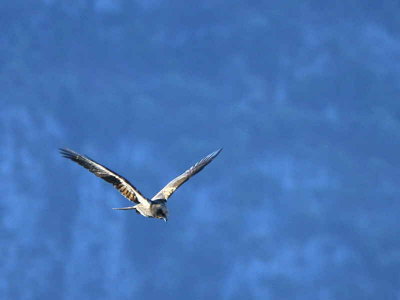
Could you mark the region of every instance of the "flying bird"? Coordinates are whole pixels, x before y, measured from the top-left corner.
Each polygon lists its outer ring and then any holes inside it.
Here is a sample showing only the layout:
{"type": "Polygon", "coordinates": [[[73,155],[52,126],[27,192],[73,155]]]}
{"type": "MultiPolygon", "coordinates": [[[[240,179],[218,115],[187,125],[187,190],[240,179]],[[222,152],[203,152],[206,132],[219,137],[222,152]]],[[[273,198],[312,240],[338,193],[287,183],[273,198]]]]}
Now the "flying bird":
{"type": "Polygon", "coordinates": [[[60,148],[59,150],[62,156],[75,162],[82,166],[97,176],[110,183],[125,197],[136,204],[132,206],[119,208],[112,208],[118,210],[134,210],[138,213],[146,217],[168,220],[168,214],[167,201],[174,192],[178,188],[190,178],[199,172],[213,160],[222,150],[222,148],[209,154],[179,176],[171,181],[153,197],[149,199],[142,195],[136,187],[131,184],[128,180],[111,170],[88,157],[80,154],[72,150],[60,148]]]}

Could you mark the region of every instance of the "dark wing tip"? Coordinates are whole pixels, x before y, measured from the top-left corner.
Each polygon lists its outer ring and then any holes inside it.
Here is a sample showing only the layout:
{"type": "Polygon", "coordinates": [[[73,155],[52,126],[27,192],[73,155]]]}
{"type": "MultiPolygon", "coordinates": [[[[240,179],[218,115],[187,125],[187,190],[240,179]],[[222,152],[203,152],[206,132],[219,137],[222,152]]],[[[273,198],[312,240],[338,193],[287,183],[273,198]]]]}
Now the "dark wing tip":
{"type": "Polygon", "coordinates": [[[210,159],[214,159],[218,154],[219,156],[219,154],[223,149],[224,148],[219,148],[219,149],[213,152],[206,157],[207,160],[207,158],[210,159]]]}
{"type": "Polygon", "coordinates": [[[224,148],[220,148],[214,152],[215,154],[216,157],[223,149],[224,148]]]}
{"type": "Polygon", "coordinates": [[[59,148],[59,151],[62,156],[69,159],[73,159],[77,157],[78,155],[77,153],[69,149],[65,148],[59,148]]]}

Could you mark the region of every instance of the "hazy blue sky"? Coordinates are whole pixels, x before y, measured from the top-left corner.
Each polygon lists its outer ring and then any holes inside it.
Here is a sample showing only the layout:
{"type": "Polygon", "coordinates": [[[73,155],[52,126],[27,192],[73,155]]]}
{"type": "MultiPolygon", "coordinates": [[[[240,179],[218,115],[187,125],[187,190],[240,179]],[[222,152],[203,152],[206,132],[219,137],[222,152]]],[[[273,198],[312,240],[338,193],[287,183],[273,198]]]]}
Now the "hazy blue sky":
{"type": "Polygon", "coordinates": [[[50,1],[4,0],[0,2],[0,220],[0,299],[322,299],[400,299],[400,194],[398,186],[400,179],[400,5],[398,1],[353,1],[348,3],[327,1],[212,1],[54,0],[50,1]],[[139,216],[131,211],[112,211],[112,207],[129,206],[128,202],[109,185],[58,154],[58,147],[68,147],[91,157],[128,178],[144,195],[151,197],[165,184],[205,155],[220,147],[225,149],[214,162],[179,189],[169,201],[170,217],[168,223],[139,216]]]}

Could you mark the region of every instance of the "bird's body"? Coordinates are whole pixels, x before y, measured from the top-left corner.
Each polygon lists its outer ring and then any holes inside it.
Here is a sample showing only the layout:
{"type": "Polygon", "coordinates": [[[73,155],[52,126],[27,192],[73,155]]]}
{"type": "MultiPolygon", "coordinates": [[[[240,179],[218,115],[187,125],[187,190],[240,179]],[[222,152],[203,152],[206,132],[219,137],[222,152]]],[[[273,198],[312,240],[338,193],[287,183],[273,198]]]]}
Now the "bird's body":
{"type": "Polygon", "coordinates": [[[146,217],[161,219],[167,221],[168,217],[167,199],[171,196],[174,191],[191,177],[199,172],[215,158],[222,150],[222,148],[210,154],[201,160],[182,174],[171,181],[150,200],[143,196],[128,180],[86,156],[80,154],[69,149],[60,149],[60,153],[65,157],[79,164],[97,176],[110,183],[119,190],[121,194],[129,200],[135,203],[135,205],[121,208],[114,208],[118,210],[136,210],[136,212],[146,217]]]}
{"type": "Polygon", "coordinates": [[[114,208],[112,209],[119,210],[130,210],[134,209],[139,214],[146,217],[162,219],[167,220],[168,218],[168,209],[166,204],[166,200],[160,199],[158,200],[150,201],[149,205],[144,204],[140,203],[136,205],[128,207],[118,208],[114,208]]]}

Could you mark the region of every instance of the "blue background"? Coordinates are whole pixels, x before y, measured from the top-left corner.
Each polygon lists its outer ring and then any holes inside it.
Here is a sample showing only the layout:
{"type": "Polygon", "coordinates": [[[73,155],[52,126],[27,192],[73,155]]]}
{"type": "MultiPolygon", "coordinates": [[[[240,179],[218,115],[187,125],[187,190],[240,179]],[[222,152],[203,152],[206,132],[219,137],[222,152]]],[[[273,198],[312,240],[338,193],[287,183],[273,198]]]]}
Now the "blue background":
{"type": "Polygon", "coordinates": [[[400,6],[398,1],[231,1],[35,0],[1,0],[0,8],[0,299],[386,299],[400,299],[399,152],[400,134],[400,6]],[[169,181],[204,156],[220,147],[225,149],[215,161],[179,189],[169,201],[170,221],[166,223],[110,208],[130,205],[111,186],[58,154],[57,147],[68,147],[91,157],[128,178],[144,194],[151,197],[169,181]]]}

